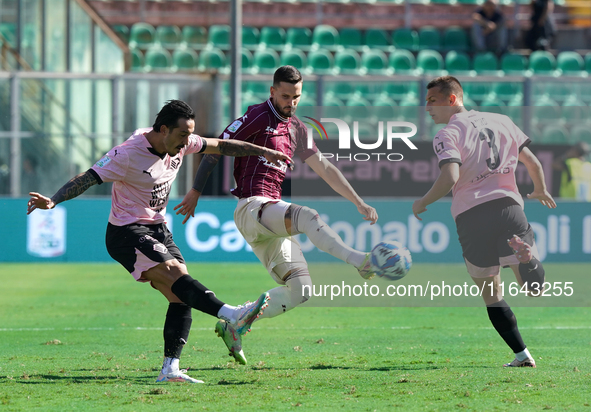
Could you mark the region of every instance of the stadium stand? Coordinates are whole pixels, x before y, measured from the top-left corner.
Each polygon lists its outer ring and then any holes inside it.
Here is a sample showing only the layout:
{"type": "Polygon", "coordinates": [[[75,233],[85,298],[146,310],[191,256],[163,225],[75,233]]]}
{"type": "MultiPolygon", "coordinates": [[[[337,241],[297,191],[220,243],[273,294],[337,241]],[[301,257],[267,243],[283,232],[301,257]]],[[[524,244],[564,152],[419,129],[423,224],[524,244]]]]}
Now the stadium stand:
{"type": "Polygon", "coordinates": [[[287,48],[296,48],[301,50],[306,51],[310,50],[312,43],[312,32],[310,29],[303,27],[292,27],[287,29],[286,36],[286,44],[287,48]]]}
{"type": "Polygon", "coordinates": [[[155,38],[155,29],[151,24],[140,22],[133,24],[130,30],[130,42],[129,46],[132,47],[142,49],[146,49],[151,46],[154,42],[155,38]]]}
{"type": "Polygon", "coordinates": [[[418,53],[417,58],[417,66],[424,74],[434,76],[444,75],[444,61],[441,55],[438,51],[430,49],[423,49],[418,53]]]}
{"type": "Polygon", "coordinates": [[[416,59],[414,55],[408,50],[398,49],[391,53],[389,57],[389,65],[395,74],[406,74],[404,75],[413,74],[416,72],[416,59]]]}
{"type": "Polygon", "coordinates": [[[172,25],[162,25],[156,27],[155,36],[155,41],[160,45],[165,48],[170,49],[174,49],[180,44],[181,40],[181,31],[178,26],[172,25]]]}
{"type": "Polygon", "coordinates": [[[365,31],[364,36],[364,43],[368,48],[373,49],[379,49],[384,51],[391,52],[396,48],[392,45],[391,40],[390,34],[385,30],[377,28],[370,28],[365,31]]]}
{"type": "Polygon", "coordinates": [[[409,50],[414,51],[418,50],[419,46],[419,37],[417,31],[410,29],[404,28],[393,31],[392,38],[393,45],[397,48],[405,49],[409,50]]]}
{"type": "Polygon", "coordinates": [[[198,61],[199,61],[197,53],[193,50],[189,48],[183,47],[179,47],[173,52],[172,59],[172,72],[193,71],[198,69],[198,61]]]}
{"type": "Polygon", "coordinates": [[[441,35],[439,31],[436,27],[430,26],[423,26],[418,31],[418,46],[419,50],[424,50],[428,49],[438,51],[442,49],[441,44],[441,35]]]}
{"type": "Polygon", "coordinates": [[[319,25],[314,28],[312,38],[312,49],[318,49],[322,48],[331,51],[335,51],[339,48],[340,44],[340,38],[339,33],[334,27],[327,25],[319,25]]]}
{"type": "Polygon", "coordinates": [[[359,74],[361,65],[361,60],[359,55],[357,51],[352,49],[343,49],[335,53],[335,74],[359,74]]]}
{"type": "Polygon", "coordinates": [[[464,28],[457,26],[452,26],[445,29],[443,37],[443,46],[444,50],[449,51],[458,51],[467,52],[470,47],[466,30],[464,28]]]}
{"type": "Polygon", "coordinates": [[[291,65],[295,67],[303,68],[307,67],[307,57],[302,50],[298,49],[292,49],[281,52],[281,65],[291,65]]]}
{"type": "Polygon", "coordinates": [[[269,48],[277,50],[281,50],[285,47],[286,37],[286,30],[280,27],[264,26],[266,27],[261,28],[260,35],[260,42],[259,44],[261,48],[269,48]]]}
{"type": "Polygon", "coordinates": [[[170,71],[172,64],[172,58],[170,54],[167,50],[163,48],[159,45],[152,45],[146,52],[145,56],[145,60],[144,71],[149,72],[161,71],[163,72],[170,71]]]}
{"type": "Polygon", "coordinates": [[[182,43],[187,47],[192,48],[196,50],[200,50],[204,48],[207,44],[208,37],[207,36],[207,29],[202,26],[183,26],[181,35],[182,39],[182,43]]]}
{"type": "Polygon", "coordinates": [[[453,75],[472,75],[470,60],[469,56],[465,52],[452,50],[447,53],[445,57],[445,67],[448,72],[453,75]]]}

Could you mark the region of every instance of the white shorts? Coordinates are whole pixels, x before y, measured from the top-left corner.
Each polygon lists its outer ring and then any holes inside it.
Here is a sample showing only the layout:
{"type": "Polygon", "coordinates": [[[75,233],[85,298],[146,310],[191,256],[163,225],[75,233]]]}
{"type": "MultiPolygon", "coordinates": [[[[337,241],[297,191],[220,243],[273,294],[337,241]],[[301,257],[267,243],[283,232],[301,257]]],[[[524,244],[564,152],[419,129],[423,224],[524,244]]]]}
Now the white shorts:
{"type": "Polygon", "coordinates": [[[237,227],[256,255],[276,282],[280,284],[285,284],[285,273],[277,273],[273,270],[279,265],[283,265],[288,268],[306,266],[307,264],[297,240],[292,236],[285,236],[281,234],[276,234],[260,223],[260,216],[263,207],[273,207],[276,214],[282,218],[291,204],[280,200],[256,196],[240,199],[234,213],[234,219],[237,227]],[[273,205],[267,205],[270,201],[273,205]]]}

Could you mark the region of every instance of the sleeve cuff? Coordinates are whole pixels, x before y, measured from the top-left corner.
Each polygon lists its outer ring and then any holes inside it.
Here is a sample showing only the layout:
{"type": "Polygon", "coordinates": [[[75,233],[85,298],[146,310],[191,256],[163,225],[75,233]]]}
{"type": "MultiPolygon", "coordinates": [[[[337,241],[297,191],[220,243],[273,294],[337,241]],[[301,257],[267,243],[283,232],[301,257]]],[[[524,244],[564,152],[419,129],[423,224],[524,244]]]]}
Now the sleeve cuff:
{"type": "Polygon", "coordinates": [[[449,159],[444,159],[439,162],[439,168],[448,163],[458,163],[461,167],[462,163],[461,160],[457,158],[447,158],[449,159]]]}
{"type": "Polygon", "coordinates": [[[103,182],[103,181],[96,171],[91,168],[87,170],[89,171],[88,172],[94,176],[100,186],[103,182]]]}
{"type": "Polygon", "coordinates": [[[206,150],[207,146],[207,140],[206,142],[205,138],[201,137],[202,143],[202,148],[196,153],[202,153],[206,150]]]}
{"type": "Polygon", "coordinates": [[[526,147],[531,143],[531,139],[528,138],[519,148],[519,152],[521,152],[522,151],[524,147],[526,147]]]}

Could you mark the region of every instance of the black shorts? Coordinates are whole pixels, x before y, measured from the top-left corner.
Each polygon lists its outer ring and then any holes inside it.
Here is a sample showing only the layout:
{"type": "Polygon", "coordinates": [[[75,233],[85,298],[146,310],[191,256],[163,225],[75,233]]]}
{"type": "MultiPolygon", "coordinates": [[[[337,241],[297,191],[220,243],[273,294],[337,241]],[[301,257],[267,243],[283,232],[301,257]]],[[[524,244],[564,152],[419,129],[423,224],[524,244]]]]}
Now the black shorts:
{"type": "Polygon", "coordinates": [[[462,213],[456,217],[457,232],[462,249],[464,258],[473,265],[483,268],[491,267],[500,265],[499,258],[513,255],[513,251],[506,242],[514,235],[518,236],[530,245],[534,244],[534,234],[522,208],[513,198],[505,197],[478,205],[462,213]]]}
{"type": "Polygon", "coordinates": [[[106,244],[107,250],[111,257],[122,265],[133,275],[136,280],[145,281],[141,276],[142,272],[168,260],[177,259],[180,263],[184,263],[184,260],[177,245],[175,244],[171,233],[164,223],[151,225],[132,224],[123,226],[118,226],[108,223],[106,234],[106,244]]]}

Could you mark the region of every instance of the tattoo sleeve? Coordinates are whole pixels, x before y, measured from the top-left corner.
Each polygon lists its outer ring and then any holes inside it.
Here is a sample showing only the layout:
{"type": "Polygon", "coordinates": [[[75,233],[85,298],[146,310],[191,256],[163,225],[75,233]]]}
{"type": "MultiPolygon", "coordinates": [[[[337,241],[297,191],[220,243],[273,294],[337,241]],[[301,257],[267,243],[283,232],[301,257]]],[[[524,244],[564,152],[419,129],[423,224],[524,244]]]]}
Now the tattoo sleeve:
{"type": "Polygon", "coordinates": [[[193,189],[197,190],[198,192],[202,193],[206,184],[207,180],[219,161],[222,156],[215,154],[206,154],[202,159],[195,177],[193,185],[193,189]]]}
{"type": "Polygon", "coordinates": [[[78,196],[83,193],[89,188],[94,185],[98,183],[95,177],[90,172],[86,171],[78,175],[73,178],[63,186],[52,196],[51,200],[56,204],[72,199],[78,196]]]}
{"type": "Polygon", "coordinates": [[[263,155],[266,152],[265,148],[246,142],[238,140],[223,140],[219,142],[219,148],[220,154],[234,157],[263,155]]]}

